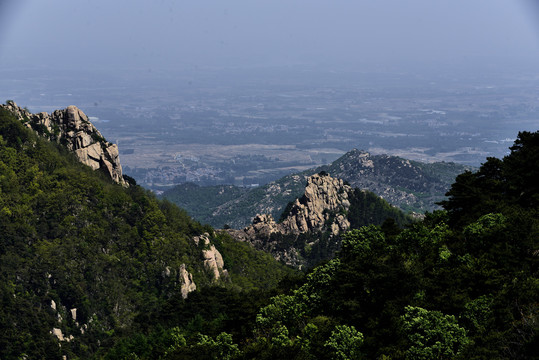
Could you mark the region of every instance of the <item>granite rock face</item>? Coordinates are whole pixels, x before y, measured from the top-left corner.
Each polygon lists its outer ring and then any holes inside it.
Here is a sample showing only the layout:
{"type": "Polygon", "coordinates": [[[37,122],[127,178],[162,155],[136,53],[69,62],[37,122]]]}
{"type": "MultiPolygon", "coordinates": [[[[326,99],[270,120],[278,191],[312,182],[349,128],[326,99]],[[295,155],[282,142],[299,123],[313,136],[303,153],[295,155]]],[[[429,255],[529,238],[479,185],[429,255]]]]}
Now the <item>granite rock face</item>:
{"type": "Polygon", "coordinates": [[[106,174],[114,181],[124,186],[127,186],[122,174],[122,169],[119,158],[119,153],[117,145],[109,142],[106,140],[83,112],[75,106],[69,106],[65,109],[61,110],[57,110],[50,114],[43,112],[35,114],[31,113],[27,110],[19,107],[13,102],[7,102],[9,104],[0,106],[12,112],[24,125],[50,140],[65,145],[67,149],[73,152],[82,163],[89,166],[93,169],[102,171],[106,174]]]}
{"type": "Polygon", "coordinates": [[[348,193],[352,190],[350,186],[344,184],[343,180],[333,178],[328,175],[315,174],[308,178],[304,196],[300,199],[296,199],[288,215],[281,224],[285,233],[299,234],[309,231],[319,231],[328,226],[331,230],[333,235],[337,235],[339,232],[347,230],[351,225],[343,214],[336,214],[333,220],[331,220],[331,214],[345,211],[349,209],[350,205],[348,198],[348,193]]]}
{"type": "MultiPolygon", "coordinates": [[[[293,202],[286,213],[284,219],[277,224],[271,215],[265,214],[255,216],[251,225],[241,230],[227,229],[228,233],[238,240],[250,242],[255,247],[269,252],[277,259],[294,266],[299,266],[303,263],[294,245],[286,246],[282,244],[282,239],[286,239],[285,242],[293,243],[302,234],[310,233],[327,232],[334,237],[350,228],[350,223],[345,215],[350,207],[349,194],[352,190],[350,186],[345,184],[342,180],[333,178],[324,172],[310,176],[307,180],[304,195],[293,202]]],[[[304,246],[313,244],[300,244],[304,246]]]]}

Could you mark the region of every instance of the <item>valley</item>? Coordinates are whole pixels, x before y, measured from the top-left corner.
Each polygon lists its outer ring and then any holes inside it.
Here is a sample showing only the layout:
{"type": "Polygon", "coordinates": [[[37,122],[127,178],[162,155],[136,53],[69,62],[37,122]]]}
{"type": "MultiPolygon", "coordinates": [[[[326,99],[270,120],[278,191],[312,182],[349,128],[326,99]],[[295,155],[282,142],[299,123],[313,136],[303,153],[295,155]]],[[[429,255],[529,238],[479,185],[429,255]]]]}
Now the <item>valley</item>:
{"type": "Polygon", "coordinates": [[[174,1],[76,1],[0,1],[0,360],[494,360],[539,360],[539,69],[539,1],[370,1],[174,1]]]}

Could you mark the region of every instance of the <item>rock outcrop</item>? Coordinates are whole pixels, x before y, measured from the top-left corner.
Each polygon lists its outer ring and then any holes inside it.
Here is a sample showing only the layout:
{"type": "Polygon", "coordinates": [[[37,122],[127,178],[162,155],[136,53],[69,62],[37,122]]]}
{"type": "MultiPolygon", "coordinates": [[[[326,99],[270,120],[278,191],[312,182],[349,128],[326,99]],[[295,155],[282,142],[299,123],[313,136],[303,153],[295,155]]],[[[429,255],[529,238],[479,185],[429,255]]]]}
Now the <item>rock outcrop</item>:
{"type": "Polygon", "coordinates": [[[196,284],[194,283],[192,274],[187,271],[185,263],[184,265],[183,263],[180,267],[179,275],[181,284],[181,288],[180,289],[183,300],[187,298],[189,293],[196,290],[196,284]]]}
{"type": "Polygon", "coordinates": [[[122,174],[122,168],[119,159],[119,153],[117,145],[106,141],[102,135],[83,112],[75,106],[69,106],[65,109],[61,110],[57,110],[50,114],[43,112],[34,114],[25,109],[18,107],[15,103],[10,101],[5,105],[0,106],[12,112],[24,125],[50,140],[63,144],[76,155],[79,161],[95,170],[101,170],[117,183],[127,186],[122,174]]]}
{"type": "MultiPolygon", "coordinates": [[[[256,247],[272,253],[274,257],[290,265],[300,265],[302,261],[295,246],[284,246],[278,242],[284,238],[289,243],[297,239],[300,234],[327,232],[333,237],[349,229],[350,223],[345,215],[350,206],[349,193],[353,190],[350,186],[345,184],[342,180],[333,178],[326,173],[321,173],[310,176],[307,180],[304,195],[290,204],[285,211],[284,218],[280,223],[276,223],[270,214],[256,215],[251,225],[241,230],[229,229],[225,230],[236,239],[249,242],[256,247]]],[[[310,244],[298,244],[304,246],[310,244]]]]}
{"type": "Polygon", "coordinates": [[[320,231],[327,227],[331,230],[332,234],[336,235],[340,232],[348,229],[350,224],[344,215],[338,213],[347,211],[350,207],[350,203],[348,199],[348,193],[352,190],[350,186],[344,184],[343,180],[333,178],[328,175],[323,173],[312,175],[308,180],[304,195],[301,199],[296,199],[287,217],[283,220],[282,225],[285,233],[299,234],[309,231],[320,231]]]}
{"type": "Polygon", "coordinates": [[[219,280],[222,276],[227,277],[228,273],[226,269],[224,269],[224,261],[222,256],[213,244],[211,244],[209,239],[209,235],[207,233],[193,238],[197,246],[201,240],[203,242],[204,250],[203,248],[202,253],[204,260],[204,266],[212,275],[214,281],[219,280]]]}

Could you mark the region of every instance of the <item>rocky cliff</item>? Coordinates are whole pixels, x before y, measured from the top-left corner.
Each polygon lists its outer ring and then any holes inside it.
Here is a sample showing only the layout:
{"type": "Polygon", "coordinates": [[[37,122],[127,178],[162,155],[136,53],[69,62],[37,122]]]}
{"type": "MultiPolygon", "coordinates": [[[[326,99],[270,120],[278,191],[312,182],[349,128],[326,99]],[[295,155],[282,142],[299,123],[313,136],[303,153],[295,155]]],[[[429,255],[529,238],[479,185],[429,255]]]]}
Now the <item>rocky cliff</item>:
{"type": "Polygon", "coordinates": [[[228,271],[224,267],[224,261],[222,256],[220,252],[216,249],[215,245],[210,242],[209,233],[204,234],[199,236],[194,237],[193,239],[197,247],[202,240],[204,249],[202,251],[202,256],[204,260],[204,266],[207,271],[210,272],[214,282],[217,282],[219,279],[228,277],[228,271]]]}
{"type": "Polygon", "coordinates": [[[24,125],[50,140],[64,145],[78,157],[79,161],[89,166],[93,169],[102,171],[106,174],[114,181],[125,186],[127,186],[122,174],[122,169],[119,158],[119,154],[117,145],[106,141],[102,135],[83,112],[75,106],[69,106],[65,109],[61,110],[57,110],[50,114],[43,112],[34,114],[18,106],[13,101],[8,101],[6,105],[0,105],[2,107],[12,112],[24,125]]]}
{"type": "Polygon", "coordinates": [[[298,266],[304,263],[300,254],[301,250],[296,247],[313,246],[320,239],[314,239],[305,243],[296,241],[303,234],[314,234],[327,233],[331,239],[351,227],[346,215],[350,207],[349,195],[353,189],[341,180],[333,178],[324,172],[309,177],[302,197],[289,204],[283,215],[282,222],[276,223],[271,214],[256,215],[251,225],[241,230],[228,229],[226,231],[238,240],[251,242],[255,247],[271,252],[274,257],[290,265],[298,266]]]}

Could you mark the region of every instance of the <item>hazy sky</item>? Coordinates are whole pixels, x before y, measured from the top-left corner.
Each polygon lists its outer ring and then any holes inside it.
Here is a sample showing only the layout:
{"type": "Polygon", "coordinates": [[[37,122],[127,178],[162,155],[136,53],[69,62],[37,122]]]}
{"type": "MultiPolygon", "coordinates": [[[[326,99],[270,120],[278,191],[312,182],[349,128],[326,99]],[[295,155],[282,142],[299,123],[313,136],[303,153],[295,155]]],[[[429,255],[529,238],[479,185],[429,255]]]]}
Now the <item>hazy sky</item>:
{"type": "Polygon", "coordinates": [[[414,64],[480,63],[486,61],[509,64],[516,60],[539,61],[539,19],[536,0],[217,0],[0,0],[0,67],[13,65],[82,68],[114,68],[118,67],[151,69],[200,66],[246,67],[305,64],[330,67],[380,65],[396,66],[414,64]]]}

